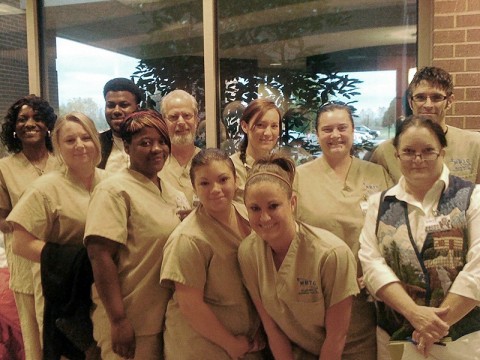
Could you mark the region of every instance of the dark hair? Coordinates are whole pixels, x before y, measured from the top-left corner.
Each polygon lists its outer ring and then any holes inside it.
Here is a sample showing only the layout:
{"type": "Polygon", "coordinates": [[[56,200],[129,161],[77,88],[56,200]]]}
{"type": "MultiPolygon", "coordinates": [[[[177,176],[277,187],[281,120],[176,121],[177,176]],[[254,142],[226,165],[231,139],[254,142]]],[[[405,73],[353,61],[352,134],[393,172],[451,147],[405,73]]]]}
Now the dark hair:
{"type": "Polygon", "coordinates": [[[120,91],[126,91],[131,93],[135,96],[136,104],[140,104],[143,99],[144,95],[142,90],[131,80],[126,78],[116,78],[109,80],[104,86],[103,95],[106,100],[106,96],[109,91],[115,92],[120,91]]]}
{"type": "Polygon", "coordinates": [[[317,114],[315,122],[315,129],[318,133],[318,130],[319,120],[322,114],[328,112],[332,112],[336,110],[343,110],[347,112],[349,119],[351,122],[353,128],[354,128],[354,124],[352,112],[352,108],[346,104],[343,103],[327,102],[321,106],[317,112],[317,114]]]}
{"type": "Polygon", "coordinates": [[[453,95],[453,81],[451,75],[446,71],[440,68],[436,67],[424,67],[417,71],[413,78],[408,87],[408,91],[410,98],[413,94],[413,92],[417,86],[419,86],[422,81],[426,81],[432,86],[441,89],[445,91],[447,96],[453,95]]]}
{"type": "Polygon", "coordinates": [[[200,167],[208,165],[214,161],[222,161],[226,163],[231,170],[233,174],[234,178],[236,178],[236,172],[235,167],[233,162],[226,152],[220,149],[214,148],[209,148],[207,149],[203,149],[194,156],[192,160],[190,171],[190,177],[192,185],[194,187],[195,175],[196,170],[200,167]]]}
{"type": "MultiPolygon", "coordinates": [[[[47,101],[34,95],[29,95],[19,99],[15,103],[10,106],[4,119],[0,136],[2,143],[6,146],[8,151],[15,153],[19,153],[23,148],[21,141],[17,138],[14,135],[19,112],[23,106],[29,106],[35,113],[35,117],[43,122],[49,131],[53,130],[57,116],[54,110],[47,101]]],[[[45,136],[45,145],[49,151],[53,151],[53,148],[50,136],[45,136]]]]}
{"type": "MultiPolygon", "coordinates": [[[[245,109],[240,120],[240,124],[243,120],[248,126],[251,120],[255,118],[255,122],[263,118],[264,115],[269,111],[273,109],[277,112],[279,116],[280,121],[282,117],[280,111],[273,101],[265,99],[256,99],[251,102],[245,109]]],[[[246,161],[246,150],[248,146],[248,137],[245,133],[240,145],[240,158],[245,165],[246,161]]],[[[280,128],[281,126],[281,120],[280,122],[280,128]]]]}
{"type": "Polygon", "coordinates": [[[430,119],[415,115],[410,115],[412,116],[407,117],[404,121],[400,123],[396,130],[396,134],[393,140],[393,144],[397,149],[400,141],[400,136],[408,129],[412,127],[421,128],[425,128],[431,131],[435,135],[439,142],[442,148],[447,147],[447,143],[446,136],[441,126],[435,122],[430,119]]]}
{"type": "Polygon", "coordinates": [[[120,135],[123,141],[130,144],[134,135],[146,127],[151,127],[155,129],[159,132],[161,136],[164,140],[168,147],[170,152],[171,148],[171,144],[166,123],[158,112],[154,110],[139,110],[141,111],[136,111],[128,115],[124,122],[120,125],[120,135]]]}
{"type": "Polygon", "coordinates": [[[281,186],[290,198],[293,192],[292,188],[296,170],[295,169],[295,163],[289,158],[275,154],[271,154],[268,158],[260,159],[255,162],[246,179],[244,197],[246,194],[249,186],[263,181],[274,182],[281,186]],[[276,176],[271,174],[276,174],[276,176]]]}

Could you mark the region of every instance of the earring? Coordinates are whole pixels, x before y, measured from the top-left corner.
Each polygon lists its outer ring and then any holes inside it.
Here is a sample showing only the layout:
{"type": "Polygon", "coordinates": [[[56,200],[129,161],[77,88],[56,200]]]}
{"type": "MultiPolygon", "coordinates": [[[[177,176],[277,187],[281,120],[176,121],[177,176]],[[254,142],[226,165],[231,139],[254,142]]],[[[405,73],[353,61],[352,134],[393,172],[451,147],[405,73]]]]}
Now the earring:
{"type": "Polygon", "coordinates": [[[47,137],[50,137],[51,135],[51,131],[49,130],[47,130],[47,137]]]}
{"type": "Polygon", "coordinates": [[[18,136],[16,136],[16,132],[13,132],[13,137],[14,139],[18,136]]]}

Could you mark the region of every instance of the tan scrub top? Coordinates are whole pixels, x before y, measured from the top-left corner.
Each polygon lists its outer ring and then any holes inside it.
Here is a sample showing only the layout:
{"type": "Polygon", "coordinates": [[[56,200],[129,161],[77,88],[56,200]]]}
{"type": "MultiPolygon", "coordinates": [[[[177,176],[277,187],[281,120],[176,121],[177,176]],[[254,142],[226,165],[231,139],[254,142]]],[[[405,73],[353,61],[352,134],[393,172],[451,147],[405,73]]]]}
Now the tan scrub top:
{"type": "MultiPolygon", "coordinates": [[[[447,166],[452,174],[480,185],[480,133],[449,126],[446,134],[447,144],[444,162],[447,166]]],[[[386,140],[379,145],[372,155],[370,161],[383,166],[391,176],[396,184],[402,175],[400,170],[399,161],[395,156],[395,150],[392,140],[386,140]]]]}
{"type": "Polygon", "coordinates": [[[325,336],[325,312],[331,306],[359,292],[356,277],[356,263],[352,253],[345,243],[328,231],[310,226],[300,222],[297,233],[279,270],[276,270],[271,249],[257,234],[253,233],[243,240],[239,248],[238,257],[245,284],[252,298],[260,300],[267,312],[292,342],[311,353],[319,355],[325,336]]]}
{"type": "Polygon", "coordinates": [[[246,155],[246,163],[244,164],[240,158],[240,154],[241,153],[237,152],[230,156],[234,164],[236,172],[237,182],[236,180],[237,189],[235,195],[235,201],[241,204],[245,203],[244,202],[244,192],[246,179],[249,171],[252,167],[255,161],[250,155],[246,155]]]}
{"type": "MultiPolygon", "coordinates": [[[[184,196],[178,193],[173,187],[161,180],[162,191],[150,180],[138,172],[125,168],[98,185],[92,195],[85,230],[85,241],[88,241],[88,236],[99,236],[121,244],[118,253],[117,268],[126,315],[138,336],[156,334],[162,332],[163,318],[168,298],[165,294],[167,290],[160,287],[158,277],[162,260],[162,249],[168,237],[180,221],[176,214],[176,206],[177,196],[184,196]]],[[[98,307],[96,311],[104,312],[100,298],[94,294],[94,301],[98,307]]],[[[103,321],[109,321],[106,316],[103,321]]]]}
{"type": "MultiPolygon", "coordinates": [[[[259,320],[253,305],[242,283],[240,270],[237,259],[237,250],[242,239],[236,234],[208,214],[203,206],[199,205],[179,226],[171,235],[164,249],[164,259],[161,271],[161,285],[173,287],[175,282],[204,291],[204,300],[219,320],[232,334],[253,337],[259,326],[259,320]]],[[[166,328],[164,336],[166,359],[230,359],[227,353],[220,347],[206,339],[194,330],[180,311],[175,292],[169,303],[166,315],[166,328]]],[[[244,207],[236,205],[237,211],[246,219],[246,212],[244,207]]],[[[259,353],[246,355],[245,359],[261,358],[259,353]]]]}
{"type": "MultiPolygon", "coordinates": [[[[10,212],[17,203],[24,190],[40,176],[42,172],[35,168],[25,156],[23,152],[20,152],[0,160],[0,208],[6,212],[10,212]]],[[[13,233],[6,233],[4,237],[6,250],[7,260],[10,271],[10,287],[13,291],[26,294],[33,294],[33,282],[31,266],[32,262],[20,256],[13,254],[12,249],[12,245],[13,233]]],[[[60,164],[54,156],[50,154],[43,172],[46,173],[59,168],[60,164]]]]}
{"type": "MultiPolygon", "coordinates": [[[[351,249],[357,260],[357,277],[362,275],[361,266],[358,261],[359,237],[364,221],[364,211],[367,206],[367,199],[369,195],[384,190],[394,184],[383,167],[352,157],[352,162],[345,182],[340,180],[329,165],[323,156],[298,167],[294,185],[297,193],[297,219],[311,225],[328,230],[343,240],[351,249]]],[[[375,334],[376,322],[374,304],[367,301],[367,294],[363,291],[359,296],[355,297],[353,302],[351,319],[343,356],[344,360],[368,360],[376,357],[376,347],[375,334]]]]}
{"type": "MultiPolygon", "coordinates": [[[[67,170],[51,172],[40,177],[30,185],[6,220],[17,223],[22,226],[30,233],[41,240],[61,244],[82,244],[89,200],[91,193],[84,186],[70,175],[67,170]]],[[[95,168],[94,187],[108,174],[103,170],[95,168]]]]}
{"type": "Polygon", "coordinates": [[[159,173],[159,177],[163,180],[167,182],[175,188],[175,189],[184,193],[190,205],[193,206],[194,202],[195,195],[191,181],[190,174],[191,162],[193,158],[201,149],[196,147],[193,155],[189,162],[185,166],[181,166],[178,162],[172,155],[168,156],[167,160],[163,168],[159,173]]]}
{"type": "Polygon", "coordinates": [[[297,219],[310,225],[328,230],[343,240],[351,249],[355,256],[357,256],[359,245],[359,237],[364,221],[364,214],[360,204],[366,206],[368,197],[372,194],[387,189],[394,184],[383,167],[352,157],[352,162],[345,183],[340,180],[326,161],[323,156],[297,167],[294,186],[297,196],[297,219]]]}

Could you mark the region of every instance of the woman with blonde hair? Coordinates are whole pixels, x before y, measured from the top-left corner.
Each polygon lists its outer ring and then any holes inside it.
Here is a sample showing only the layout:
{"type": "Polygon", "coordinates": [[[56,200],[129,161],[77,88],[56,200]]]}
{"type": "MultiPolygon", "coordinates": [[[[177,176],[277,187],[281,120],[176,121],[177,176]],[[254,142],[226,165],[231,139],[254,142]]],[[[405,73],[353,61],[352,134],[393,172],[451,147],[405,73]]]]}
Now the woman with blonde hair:
{"type": "MultiPolygon", "coordinates": [[[[70,245],[82,245],[84,231],[88,205],[93,188],[104,178],[106,173],[95,166],[100,162],[100,144],[97,131],[92,120],[82,113],[73,112],[60,117],[55,124],[52,134],[54,153],[64,166],[61,170],[51,172],[40,177],[28,187],[6,220],[13,225],[14,235],[13,250],[16,254],[34,262],[39,263],[47,244],[70,245]]],[[[61,343],[57,341],[44,341],[44,357],[49,358],[50,354],[64,351],[65,338],[61,343]]],[[[66,355],[75,356],[83,353],[77,346],[68,347],[66,355]]],[[[36,290],[41,292],[40,279],[35,277],[37,283],[36,290]]],[[[37,312],[37,317],[43,317],[43,312],[37,312]]],[[[44,333],[44,339],[50,338],[44,333]]]]}

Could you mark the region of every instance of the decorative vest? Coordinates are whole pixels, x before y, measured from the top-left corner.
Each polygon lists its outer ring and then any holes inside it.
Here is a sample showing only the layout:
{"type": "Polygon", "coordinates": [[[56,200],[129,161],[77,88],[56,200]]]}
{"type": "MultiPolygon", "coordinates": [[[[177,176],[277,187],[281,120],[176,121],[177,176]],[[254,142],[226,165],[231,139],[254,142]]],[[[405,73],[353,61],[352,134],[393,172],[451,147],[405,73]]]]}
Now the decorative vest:
{"type": "MultiPolygon", "coordinates": [[[[468,239],[466,213],[475,184],[450,174],[449,179],[449,186],[441,195],[435,215],[438,221],[435,229],[427,233],[423,248],[418,248],[410,227],[407,203],[399,200],[394,196],[386,196],[382,193],[377,220],[376,233],[379,246],[387,264],[396,274],[407,293],[417,305],[436,307],[440,306],[457,275],[463,268],[466,262],[466,256],[468,249],[468,239]]],[[[404,340],[411,335],[414,329],[404,317],[382,302],[377,302],[377,324],[391,335],[391,340],[404,340]]],[[[454,340],[462,336],[480,329],[480,309],[476,307],[470,313],[451,327],[449,335],[454,340]]]]}

